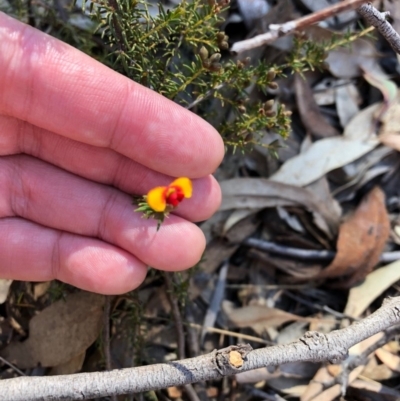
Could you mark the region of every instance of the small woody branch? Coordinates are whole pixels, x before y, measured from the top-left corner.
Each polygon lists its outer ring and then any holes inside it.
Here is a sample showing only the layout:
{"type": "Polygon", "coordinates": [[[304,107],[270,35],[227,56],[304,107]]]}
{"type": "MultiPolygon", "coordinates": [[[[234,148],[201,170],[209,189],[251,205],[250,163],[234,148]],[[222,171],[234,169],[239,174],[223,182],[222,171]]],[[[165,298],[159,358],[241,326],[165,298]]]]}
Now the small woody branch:
{"type": "Polygon", "coordinates": [[[317,332],[308,332],[299,340],[289,344],[269,347],[253,350],[250,346],[245,344],[229,347],[198,357],[167,363],[110,371],[60,376],[40,377],[22,377],[14,379],[8,379],[0,381],[0,390],[1,398],[8,401],[23,401],[64,400],[68,399],[81,400],[115,395],[141,392],[159,389],[207,380],[217,379],[230,375],[267,366],[274,366],[297,361],[338,361],[347,358],[349,348],[367,338],[400,323],[400,296],[386,300],[376,312],[344,329],[334,331],[328,334],[324,334],[317,332]]]}
{"type": "Polygon", "coordinates": [[[295,31],[311,25],[324,20],[334,15],[336,15],[342,12],[357,8],[362,4],[367,2],[367,0],[346,0],[301,18],[281,24],[273,24],[269,25],[270,31],[256,36],[252,38],[237,42],[232,46],[231,51],[234,53],[239,53],[254,48],[259,47],[272,42],[283,36],[293,33],[295,31]]]}
{"type": "Polygon", "coordinates": [[[390,12],[380,12],[374,7],[370,3],[366,4],[366,0],[347,0],[304,17],[297,20],[290,21],[282,24],[271,24],[269,32],[259,35],[249,39],[237,42],[233,45],[231,51],[234,53],[238,53],[273,42],[280,37],[290,34],[297,30],[301,29],[326,19],[341,12],[356,8],[358,13],[371,25],[376,28],[387,41],[396,53],[400,55],[400,36],[386,19],[390,12]]]}
{"type": "Polygon", "coordinates": [[[359,7],[357,11],[368,23],[375,27],[388,42],[393,49],[397,54],[400,54],[400,35],[396,32],[392,26],[385,18],[391,13],[387,12],[380,12],[370,4],[366,4],[359,7]]]}

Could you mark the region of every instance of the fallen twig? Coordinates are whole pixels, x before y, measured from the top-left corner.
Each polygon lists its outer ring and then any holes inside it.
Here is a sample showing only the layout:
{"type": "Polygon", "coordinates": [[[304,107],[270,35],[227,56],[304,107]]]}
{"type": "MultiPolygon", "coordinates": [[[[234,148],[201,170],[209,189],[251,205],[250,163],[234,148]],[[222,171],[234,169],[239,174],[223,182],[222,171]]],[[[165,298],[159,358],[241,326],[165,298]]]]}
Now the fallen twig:
{"type": "Polygon", "coordinates": [[[269,27],[270,31],[256,36],[252,38],[237,42],[232,46],[231,51],[234,53],[239,53],[254,48],[259,47],[272,42],[283,36],[290,34],[299,29],[315,24],[341,12],[356,8],[360,6],[360,4],[368,2],[366,0],[346,0],[301,18],[281,24],[271,24],[269,27]]]}
{"type": "MultiPolygon", "coordinates": [[[[111,370],[112,368],[111,356],[110,347],[110,321],[111,299],[110,295],[105,297],[105,302],[103,316],[103,347],[105,360],[106,370],[111,370]]],[[[116,395],[111,395],[111,401],[117,401],[116,395]]]]}
{"type": "Polygon", "coordinates": [[[374,7],[370,4],[366,4],[359,7],[357,11],[366,21],[376,28],[387,41],[396,53],[400,55],[400,35],[396,32],[392,26],[386,19],[386,17],[391,14],[388,12],[380,12],[374,7]]]}
{"type": "Polygon", "coordinates": [[[290,34],[296,31],[326,19],[341,12],[356,8],[356,11],[370,24],[377,29],[390,45],[397,54],[400,54],[400,36],[386,19],[390,12],[380,12],[370,4],[361,4],[368,2],[365,0],[347,0],[311,14],[304,17],[281,24],[271,24],[269,27],[270,31],[245,40],[236,42],[232,47],[231,51],[234,53],[239,53],[253,48],[262,46],[272,42],[283,36],[290,34]]]}
{"type": "Polygon", "coordinates": [[[61,400],[70,399],[81,400],[118,394],[134,393],[164,388],[172,386],[179,386],[204,380],[218,379],[224,376],[268,366],[275,366],[290,362],[303,361],[338,361],[346,358],[350,347],[373,335],[400,323],[400,296],[386,300],[378,310],[364,319],[354,323],[349,327],[326,334],[315,332],[308,332],[297,341],[286,345],[280,345],[253,350],[249,345],[232,346],[198,357],[167,363],[110,371],[61,376],[39,377],[22,377],[14,379],[8,379],[0,381],[0,393],[3,399],[10,401],[28,401],[61,400]]]}
{"type": "MultiPolygon", "coordinates": [[[[332,261],[336,255],[336,251],[324,250],[315,250],[296,248],[286,246],[260,239],[252,238],[248,238],[243,243],[244,245],[258,249],[263,251],[272,253],[286,257],[304,260],[332,261]]],[[[391,252],[385,252],[381,254],[379,261],[382,263],[389,263],[400,259],[400,251],[395,251],[391,252]]]]}
{"type": "MultiPolygon", "coordinates": [[[[185,337],[182,319],[178,301],[174,294],[174,285],[171,273],[167,272],[164,272],[164,276],[165,282],[167,289],[167,294],[171,306],[171,310],[174,321],[177,334],[178,352],[178,359],[185,359],[185,337]]],[[[191,401],[200,401],[199,397],[191,384],[185,384],[184,388],[188,396],[191,401]]]]}

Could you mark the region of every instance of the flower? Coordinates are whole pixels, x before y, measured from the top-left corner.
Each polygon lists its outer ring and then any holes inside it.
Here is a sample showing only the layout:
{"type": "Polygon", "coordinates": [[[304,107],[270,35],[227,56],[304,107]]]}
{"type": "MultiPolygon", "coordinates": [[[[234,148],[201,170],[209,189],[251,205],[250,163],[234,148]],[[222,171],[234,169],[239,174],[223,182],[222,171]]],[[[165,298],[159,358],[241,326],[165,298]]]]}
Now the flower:
{"type": "Polygon", "coordinates": [[[181,177],[173,181],[170,185],[166,186],[162,186],[156,187],[152,189],[148,192],[146,200],[151,209],[157,212],[164,212],[172,209],[179,205],[180,202],[185,198],[190,198],[192,195],[192,183],[190,179],[185,177],[181,177]]]}

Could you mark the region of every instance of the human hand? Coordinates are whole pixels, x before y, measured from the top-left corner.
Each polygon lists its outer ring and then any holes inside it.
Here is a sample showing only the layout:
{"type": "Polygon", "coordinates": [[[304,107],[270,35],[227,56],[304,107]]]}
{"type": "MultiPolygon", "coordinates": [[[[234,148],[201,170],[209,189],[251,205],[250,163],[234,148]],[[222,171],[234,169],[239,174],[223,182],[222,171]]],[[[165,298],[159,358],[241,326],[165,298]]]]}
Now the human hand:
{"type": "Polygon", "coordinates": [[[200,229],[193,222],[206,219],[218,208],[221,196],[218,184],[211,175],[223,158],[223,144],[219,135],[209,124],[174,103],[120,75],[68,45],[0,13],[0,278],[39,281],[58,279],[90,291],[108,294],[124,293],[137,287],[145,277],[148,265],[161,270],[176,271],[188,268],[197,263],[205,247],[205,239],[200,229]],[[173,177],[185,176],[194,179],[193,197],[183,202],[165,222],[158,233],[156,221],[142,219],[140,213],[135,213],[130,194],[144,194],[152,187],[169,184],[173,177]]]}

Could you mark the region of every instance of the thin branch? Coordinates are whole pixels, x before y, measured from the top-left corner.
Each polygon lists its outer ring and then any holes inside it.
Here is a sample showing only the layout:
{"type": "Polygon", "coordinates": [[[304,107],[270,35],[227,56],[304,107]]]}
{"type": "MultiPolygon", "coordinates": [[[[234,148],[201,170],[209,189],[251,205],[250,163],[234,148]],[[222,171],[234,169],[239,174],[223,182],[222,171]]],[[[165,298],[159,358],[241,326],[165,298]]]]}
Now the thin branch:
{"type": "Polygon", "coordinates": [[[396,32],[392,26],[386,19],[386,17],[391,14],[388,12],[380,12],[374,7],[370,4],[366,4],[359,7],[357,11],[367,22],[376,28],[387,41],[396,53],[400,55],[400,35],[396,32]]]}
{"type": "Polygon", "coordinates": [[[382,334],[381,338],[373,344],[366,349],[359,355],[353,356],[347,361],[343,365],[344,369],[342,373],[334,378],[328,382],[324,382],[324,387],[329,388],[339,383],[343,380],[343,376],[348,377],[353,370],[359,366],[365,364],[368,360],[368,356],[386,344],[396,336],[400,333],[400,326],[397,325],[386,330],[382,334]]]}
{"type": "Polygon", "coordinates": [[[171,310],[177,334],[177,342],[178,346],[177,353],[179,359],[185,359],[185,336],[182,321],[181,315],[178,302],[174,294],[174,284],[170,275],[171,273],[166,272],[163,274],[167,290],[167,295],[171,306],[171,310]]]}
{"type": "MultiPolygon", "coordinates": [[[[164,277],[167,289],[167,294],[170,302],[173,318],[175,323],[175,327],[177,332],[178,354],[179,359],[185,359],[185,337],[181,314],[178,301],[174,295],[174,284],[171,275],[171,273],[165,272],[164,277]]],[[[191,401],[200,401],[199,397],[191,384],[185,384],[184,387],[186,392],[188,396],[191,401]]]]}
{"type": "MultiPolygon", "coordinates": [[[[106,370],[110,371],[112,368],[111,358],[110,345],[110,319],[111,299],[110,295],[105,297],[105,302],[103,316],[103,346],[105,361],[106,370]]],[[[117,401],[117,396],[112,394],[111,401],[117,401]]]]}
{"type": "Polygon", "coordinates": [[[135,393],[175,386],[179,386],[200,381],[216,379],[246,371],[268,366],[275,366],[290,362],[303,361],[336,361],[345,359],[348,355],[348,349],[363,340],[373,335],[400,323],[400,297],[387,299],[378,310],[364,319],[354,323],[349,327],[326,334],[315,332],[308,332],[297,341],[284,345],[280,345],[253,350],[249,345],[231,346],[208,354],[193,358],[167,363],[110,371],[61,376],[39,377],[22,377],[0,381],[0,392],[2,399],[9,401],[26,401],[63,400],[68,399],[81,400],[118,394],[135,393]]]}
{"type": "Polygon", "coordinates": [[[8,366],[12,369],[17,373],[22,376],[26,376],[25,373],[24,373],[14,365],[11,363],[7,361],[7,360],[0,356],[0,361],[8,366]]]}
{"type": "Polygon", "coordinates": [[[336,253],[335,251],[323,250],[315,250],[295,248],[277,244],[272,242],[254,238],[247,238],[243,243],[244,245],[258,249],[266,252],[270,252],[276,254],[291,258],[294,258],[304,260],[310,260],[331,261],[335,257],[336,253]]]}
{"type": "Polygon", "coordinates": [[[272,42],[283,36],[290,34],[297,30],[301,29],[321,21],[345,11],[357,8],[362,4],[367,2],[369,0],[346,0],[326,8],[298,19],[281,24],[271,24],[269,27],[270,31],[256,36],[252,38],[237,42],[232,46],[231,51],[234,53],[239,53],[254,48],[259,47],[272,42]]]}
{"type": "MultiPolygon", "coordinates": [[[[315,250],[296,248],[281,245],[265,240],[253,238],[248,238],[243,243],[244,245],[258,249],[265,252],[268,252],[286,257],[302,260],[308,260],[331,261],[335,258],[336,252],[328,250],[315,250]]],[[[392,252],[385,252],[381,254],[380,261],[382,263],[388,263],[396,261],[400,259],[400,251],[394,251],[392,252]]]]}

